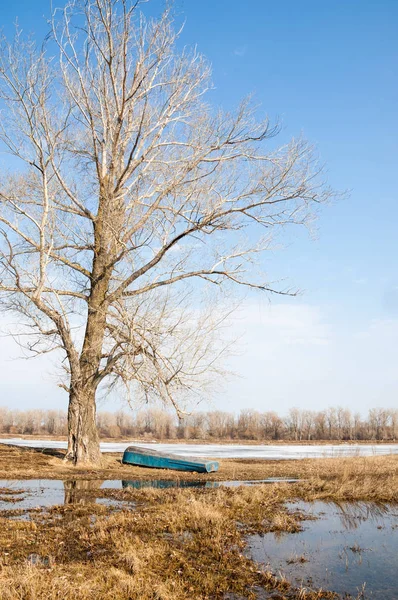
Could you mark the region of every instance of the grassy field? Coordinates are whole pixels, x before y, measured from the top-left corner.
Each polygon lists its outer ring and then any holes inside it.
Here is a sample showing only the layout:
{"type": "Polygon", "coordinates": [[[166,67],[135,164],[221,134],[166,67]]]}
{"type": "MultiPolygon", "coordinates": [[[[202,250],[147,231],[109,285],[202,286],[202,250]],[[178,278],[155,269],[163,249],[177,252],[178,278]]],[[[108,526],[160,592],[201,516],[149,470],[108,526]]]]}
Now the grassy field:
{"type": "MultiPolygon", "coordinates": [[[[369,500],[377,502],[398,502],[398,456],[291,461],[223,460],[218,473],[205,476],[205,480],[262,479],[273,476],[301,478],[298,484],[259,485],[254,487],[220,488],[98,490],[94,480],[171,478],[198,479],[202,476],[121,466],[120,455],[107,455],[105,469],[85,471],[62,463],[62,452],[54,455],[31,450],[4,447],[0,448],[0,478],[25,478],[92,479],[93,487],[87,486],[87,503],[55,507],[45,512],[31,511],[29,520],[17,520],[0,517],[0,600],[99,600],[171,600],[256,598],[256,588],[267,589],[270,598],[306,600],[337,597],[330,592],[295,589],[284,579],[259,567],[244,555],[245,535],[252,532],[295,531],[301,527],[302,514],[288,512],[284,503],[290,499],[369,500]],[[117,509],[93,503],[97,495],[130,501],[130,509],[117,509]]],[[[7,489],[1,489],[0,496],[7,497],[7,489]]]]}

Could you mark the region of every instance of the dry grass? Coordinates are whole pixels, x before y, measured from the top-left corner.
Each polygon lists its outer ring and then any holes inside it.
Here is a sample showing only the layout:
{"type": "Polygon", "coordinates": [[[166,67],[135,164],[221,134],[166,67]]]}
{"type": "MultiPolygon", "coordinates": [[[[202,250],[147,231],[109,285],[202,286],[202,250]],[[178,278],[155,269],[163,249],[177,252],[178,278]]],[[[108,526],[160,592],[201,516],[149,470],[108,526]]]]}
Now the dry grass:
{"type": "Polygon", "coordinates": [[[254,586],[280,591],[292,598],[334,598],[332,594],[312,595],[293,590],[287,581],[261,570],[243,554],[243,533],[253,530],[297,530],[300,526],[298,519],[288,514],[282,504],[286,496],[285,486],[277,485],[254,488],[195,490],[180,489],[166,490],[125,490],[124,496],[135,500],[135,510],[112,511],[99,505],[54,508],[45,516],[33,512],[30,521],[0,520],[0,546],[4,549],[0,574],[0,600],[48,600],[63,599],[86,600],[100,598],[106,600],[177,600],[223,598],[227,592],[246,598],[255,598],[254,586]]]}
{"type": "MultiPolygon", "coordinates": [[[[0,517],[0,600],[186,600],[225,599],[227,593],[236,598],[256,598],[255,588],[266,588],[275,598],[311,600],[336,598],[331,592],[292,588],[288,581],[258,567],[244,555],[244,537],[249,532],[298,531],[302,518],[285,510],[284,502],[296,498],[308,500],[371,500],[381,502],[398,501],[398,456],[380,457],[291,461],[222,460],[219,472],[204,479],[261,479],[273,476],[302,478],[299,484],[258,485],[254,487],[166,489],[89,490],[95,495],[111,496],[131,502],[131,509],[115,510],[96,504],[55,507],[44,514],[33,511],[26,522],[0,517]]],[[[121,466],[117,455],[107,456],[105,469],[85,471],[63,464],[62,458],[30,450],[0,447],[0,477],[79,479],[135,479],[172,478],[197,479],[201,476],[121,466]]],[[[5,488],[0,491],[3,497],[8,496],[5,488]]]]}
{"type": "Polygon", "coordinates": [[[310,500],[321,499],[329,499],[337,501],[364,500],[379,502],[398,502],[398,455],[390,455],[389,456],[336,459],[328,459],[320,460],[306,461],[306,465],[301,465],[303,481],[299,487],[299,493],[302,498],[310,500]]]}

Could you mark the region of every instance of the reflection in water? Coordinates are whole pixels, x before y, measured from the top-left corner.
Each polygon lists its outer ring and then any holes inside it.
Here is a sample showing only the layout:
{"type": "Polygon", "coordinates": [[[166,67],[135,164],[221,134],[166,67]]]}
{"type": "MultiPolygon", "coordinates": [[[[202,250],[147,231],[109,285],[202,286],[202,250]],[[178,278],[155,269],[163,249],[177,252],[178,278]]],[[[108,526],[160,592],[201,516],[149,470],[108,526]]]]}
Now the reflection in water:
{"type": "Polygon", "coordinates": [[[217,482],[196,481],[162,480],[132,480],[128,481],[124,480],[123,479],[122,484],[123,489],[129,488],[138,489],[153,488],[158,489],[181,488],[196,488],[215,487],[219,487],[217,482]]]}
{"type": "Polygon", "coordinates": [[[369,521],[377,526],[383,521],[383,517],[389,515],[389,507],[385,505],[371,502],[357,502],[353,503],[347,502],[341,503],[329,503],[330,506],[333,510],[333,507],[338,509],[337,513],[340,519],[342,526],[347,530],[354,530],[358,528],[362,522],[369,521]]]}
{"type": "Polygon", "coordinates": [[[104,482],[101,480],[67,480],[63,482],[64,486],[64,505],[75,504],[80,504],[82,505],[92,503],[95,499],[96,494],[94,492],[99,490],[104,482]]]}
{"type": "Polygon", "coordinates": [[[297,479],[276,478],[272,478],[261,480],[242,480],[220,481],[215,481],[193,480],[189,481],[179,480],[136,480],[122,481],[122,488],[129,488],[140,489],[149,488],[163,489],[176,488],[208,488],[229,487],[248,486],[265,484],[284,483],[294,483],[300,480],[297,479]]]}
{"type": "Polygon", "coordinates": [[[122,501],[104,497],[99,491],[102,488],[118,490],[130,488],[138,490],[148,488],[164,489],[175,488],[217,488],[221,486],[234,487],[241,485],[251,485],[293,482],[298,480],[271,478],[266,480],[242,481],[209,481],[204,479],[198,480],[168,480],[164,479],[154,480],[105,480],[85,480],[81,479],[75,480],[26,480],[22,481],[10,480],[0,480],[0,488],[9,490],[5,499],[0,495],[0,510],[10,510],[10,501],[18,501],[18,508],[25,509],[54,506],[63,504],[67,505],[76,504],[84,505],[95,502],[111,506],[121,506],[122,501]]]}
{"type": "MultiPolygon", "coordinates": [[[[59,505],[84,504],[88,504],[91,502],[97,502],[109,505],[117,505],[116,501],[110,498],[97,498],[97,496],[104,495],[99,493],[100,488],[104,487],[121,489],[121,481],[112,481],[104,482],[101,480],[45,480],[33,479],[31,480],[0,480],[0,487],[7,489],[9,498],[19,497],[18,510],[26,510],[43,508],[44,509],[59,505]]],[[[6,510],[9,514],[10,504],[3,501],[0,496],[0,514],[6,510]]]]}
{"type": "Polygon", "coordinates": [[[166,489],[175,487],[184,488],[217,488],[221,486],[233,487],[241,485],[250,485],[292,482],[297,480],[291,480],[271,478],[266,480],[246,481],[209,481],[205,479],[187,481],[181,480],[134,480],[130,481],[112,480],[69,480],[65,481],[59,480],[34,479],[21,481],[15,480],[0,480],[0,489],[7,490],[7,494],[0,495],[0,513],[5,510],[10,511],[10,501],[18,499],[18,509],[25,510],[48,507],[64,504],[86,504],[93,502],[118,507],[123,506],[123,501],[105,497],[103,493],[99,493],[99,489],[119,490],[130,488],[138,489],[149,488],[166,489]]]}
{"type": "Polygon", "coordinates": [[[359,502],[338,504],[322,502],[306,503],[294,503],[293,507],[317,518],[303,522],[304,530],[298,533],[276,536],[271,533],[263,536],[255,535],[248,538],[250,553],[253,559],[268,566],[274,572],[282,572],[290,580],[308,587],[329,589],[343,595],[348,594],[356,598],[365,583],[366,597],[375,600],[398,600],[398,515],[396,506],[359,502]]]}

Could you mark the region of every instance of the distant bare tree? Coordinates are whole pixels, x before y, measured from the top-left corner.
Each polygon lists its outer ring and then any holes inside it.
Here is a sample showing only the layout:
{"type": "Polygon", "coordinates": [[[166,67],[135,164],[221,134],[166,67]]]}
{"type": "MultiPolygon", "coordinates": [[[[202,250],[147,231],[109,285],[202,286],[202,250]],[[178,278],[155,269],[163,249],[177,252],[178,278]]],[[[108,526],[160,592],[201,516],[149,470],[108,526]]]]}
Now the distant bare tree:
{"type": "Polygon", "coordinates": [[[0,67],[1,142],[12,156],[9,173],[2,173],[0,184],[0,294],[3,308],[19,315],[18,336],[34,355],[60,348],[65,375],[62,385],[69,395],[69,455],[77,464],[101,460],[96,422],[96,393],[101,384],[133,386],[133,393],[171,403],[182,414],[181,398],[212,385],[212,374],[219,374],[217,359],[221,351],[217,330],[222,319],[210,303],[200,310],[204,284],[243,286],[273,292],[286,293],[253,269],[252,260],[268,247],[271,231],[292,224],[305,224],[330,193],[322,183],[312,148],[300,138],[278,148],[270,141],[278,132],[267,120],[256,122],[254,106],[246,99],[233,114],[212,110],[204,98],[211,84],[209,64],[194,50],[178,51],[169,8],[158,21],[144,19],[137,0],[74,0],[53,15],[51,41],[37,47],[18,32],[12,44],[2,40],[0,67]]]}
{"type": "Polygon", "coordinates": [[[398,435],[398,409],[391,409],[390,412],[391,432],[391,437],[394,441],[397,439],[398,435]]]}
{"type": "Polygon", "coordinates": [[[7,431],[8,421],[8,410],[4,407],[0,407],[0,432],[4,432],[7,431]]]}
{"type": "Polygon", "coordinates": [[[201,439],[207,437],[207,423],[206,414],[202,412],[195,412],[187,418],[188,436],[191,439],[201,439]]]}
{"type": "Polygon", "coordinates": [[[209,437],[218,438],[231,438],[235,433],[235,419],[233,414],[227,412],[221,411],[211,411],[207,413],[208,429],[208,433],[209,437]]]}
{"type": "Polygon", "coordinates": [[[315,415],[313,411],[309,410],[304,410],[302,413],[302,428],[305,439],[310,440],[312,436],[313,429],[315,424],[315,415]]]}
{"type": "Polygon", "coordinates": [[[292,407],[289,411],[286,421],[287,426],[289,429],[291,439],[297,440],[301,440],[302,430],[301,428],[302,422],[301,412],[300,409],[296,407],[292,407]]]}
{"type": "Polygon", "coordinates": [[[328,407],[326,411],[326,419],[329,439],[337,439],[336,436],[336,425],[337,421],[336,412],[336,408],[332,407],[328,407]]]}
{"type": "Polygon", "coordinates": [[[359,412],[355,412],[353,416],[353,438],[356,440],[360,439],[359,435],[363,435],[363,431],[361,432],[361,428],[363,430],[363,424],[360,413],[359,412]]]}
{"type": "Polygon", "coordinates": [[[240,412],[238,420],[237,425],[238,436],[242,439],[258,439],[260,432],[260,413],[253,409],[244,409],[240,412]]]}
{"type": "Polygon", "coordinates": [[[383,408],[375,408],[369,410],[369,414],[368,419],[371,432],[373,438],[377,440],[383,440],[385,436],[388,423],[390,416],[389,411],[383,408]]]}
{"type": "MultiPolygon", "coordinates": [[[[294,409],[288,417],[282,418],[273,410],[262,413],[245,409],[237,416],[232,413],[219,411],[199,412],[186,416],[179,421],[174,411],[150,407],[143,410],[125,413],[121,411],[115,413],[98,411],[97,416],[97,426],[101,437],[119,438],[123,437],[167,439],[174,439],[178,437],[186,439],[242,439],[275,440],[282,439],[288,441],[308,439],[325,440],[337,440],[337,437],[331,438],[326,423],[326,411],[313,411],[294,409]],[[291,425],[291,414],[296,415],[299,423],[297,431],[291,425]]],[[[11,411],[0,406],[0,432],[15,434],[34,434],[65,435],[67,431],[66,422],[66,413],[62,411],[47,410],[35,411],[11,411]]],[[[350,435],[352,440],[397,440],[398,411],[394,409],[375,408],[370,410],[367,418],[362,418],[359,413],[353,414],[351,428],[345,425],[344,436],[350,435]]],[[[336,437],[338,432],[337,426],[333,431],[336,437]]],[[[347,415],[351,412],[346,408],[347,415]]]]}
{"type": "Polygon", "coordinates": [[[325,439],[326,435],[325,436],[326,430],[326,416],[325,411],[320,411],[315,413],[314,418],[314,427],[315,429],[314,433],[317,439],[325,439]]]}
{"type": "Polygon", "coordinates": [[[273,412],[270,412],[270,418],[272,430],[272,439],[276,440],[280,440],[282,432],[283,428],[283,421],[275,411],[271,411],[273,412]]]}

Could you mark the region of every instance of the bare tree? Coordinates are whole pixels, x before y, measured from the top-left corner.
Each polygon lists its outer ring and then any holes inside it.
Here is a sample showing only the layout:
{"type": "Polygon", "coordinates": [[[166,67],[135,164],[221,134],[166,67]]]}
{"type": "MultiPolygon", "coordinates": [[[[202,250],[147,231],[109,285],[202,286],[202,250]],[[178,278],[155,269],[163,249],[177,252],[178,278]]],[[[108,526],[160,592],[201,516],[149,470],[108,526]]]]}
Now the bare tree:
{"type": "Polygon", "coordinates": [[[395,441],[398,435],[398,409],[390,409],[390,413],[391,431],[391,438],[395,441]]]}
{"type": "Polygon", "coordinates": [[[383,408],[375,408],[369,410],[368,420],[371,433],[373,439],[379,440],[383,440],[386,435],[386,431],[390,415],[389,411],[383,408]]]}
{"type": "Polygon", "coordinates": [[[295,441],[301,440],[302,432],[302,418],[300,409],[296,407],[292,407],[289,411],[288,416],[286,419],[286,424],[289,429],[290,435],[295,441]]]}
{"type": "MultiPolygon", "coordinates": [[[[150,407],[143,410],[125,413],[121,412],[113,413],[98,411],[97,416],[97,425],[100,436],[113,438],[130,437],[165,439],[174,439],[177,435],[182,438],[225,439],[257,439],[261,440],[280,439],[300,441],[304,439],[323,440],[337,440],[338,428],[333,429],[335,437],[330,438],[325,411],[314,411],[292,409],[287,417],[283,418],[273,411],[261,413],[244,408],[238,416],[233,413],[217,411],[199,412],[186,416],[179,422],[175,411],[150,407]],[[297,427],[292,426],[292,419],[297,422],[297,427]]],[[[33,411],[15,411],[0,407],[0,432],[15,434],[36,434],[65,435],[67,430],[66,413],[62,411],[47,410],[33,411]]],[[[396,440],[398,410],[379,408],[369,410],[368,418],[362,418],[358,412],[353,415],[351,425],[345,425],[344,436],[352,440],[396,440]]],[[[347,417],[350,411],[346,409],[347,417]]]]}
{"type": "Polygon", "coordinates": [[[315,421],[314,426],[314,433],[317,439],[325,439],[326,427],[326,415],[325,411],[318,411],[320,412],[316,412],[314,417],[315,421]]]}
{"type": "Polygon", "coordinates": [[[207,309],[198,310],[205,285],[225,288],[228,284],[287,294],[252,268],[253,259],[268,247],[271,232],[290,224],[306,224],[317,206],[331,194],[321,181],[312,148],[300,138],[276,149],[273,139],[278,132],[267,120],[258,122],[251,102],[245,99],[234,114],[213,110],[204,99],[211,85],[209,64],[194,50],[177,50],[171,12],[167,9],[158,21],[145,19],[137,0],[74,0],[53,14],[52,35],[42,47],[23,39],[19,30],[13,43],[2,42],[0,64],[1,141],[12,157],[9,171],[0,180],[0,291],[3,308],[19,315],[19,337],[33,354],[61,349],[64,377],[62,385],[69,394],[69,457],[78,462],[100,461],[99,441],[95,419],[97,390],[101,385],[121,382],[146,398],[158,397],[170,403],[182,414],[180,398],[211,381],[221,349],[216,332],[222,318],[207,309]]]}
{"type": "Polygon", "coordinates": [[[208,427],[208,436],[211,438],[231,438],[235,432],[235,419],[233,414],[228,412],[220,411],[212,411],[207,413],[208,427]]]}
{"type": "Polygon", "coordinates": [[[337,419],[336,415],[337,413],[336,408],[332,407],[328,407],[326,411],[326,419],[329,439],[340,439],[337,437],[336,430],[337,419]]]}
{"type": "Polygon", "coordinates": [[[315,422],[315,416],[314,411],[308,410],[304,410],[302,413],[302,419],[301,419],[304,437],[308,440],[311,440],[311,437],[315,422]]]}

